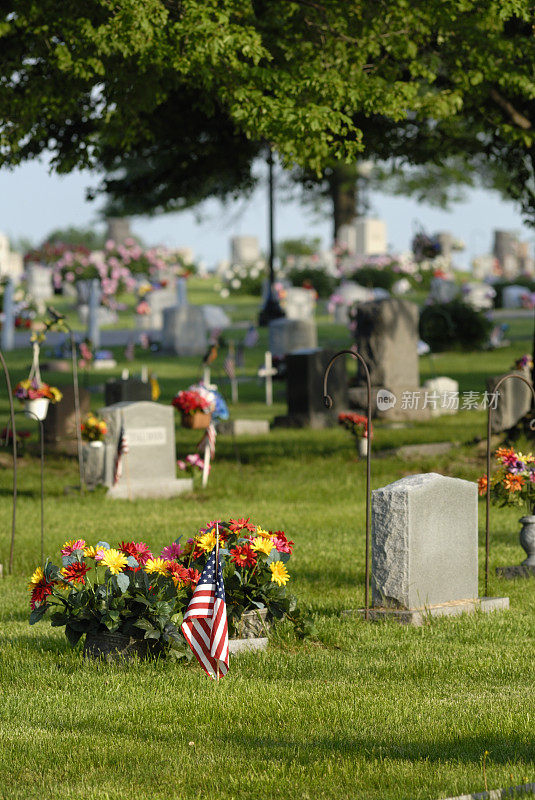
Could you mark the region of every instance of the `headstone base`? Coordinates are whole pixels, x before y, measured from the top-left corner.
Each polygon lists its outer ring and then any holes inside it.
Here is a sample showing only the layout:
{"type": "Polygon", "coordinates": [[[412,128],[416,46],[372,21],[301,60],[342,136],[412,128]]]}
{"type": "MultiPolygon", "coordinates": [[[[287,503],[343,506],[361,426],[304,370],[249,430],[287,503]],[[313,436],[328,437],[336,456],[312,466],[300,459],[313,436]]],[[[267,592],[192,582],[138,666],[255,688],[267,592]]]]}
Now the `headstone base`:
{"type": "Polygon", "coordinates": [[[516,566],[500,567],[496,567],[496,575],[506,579],[514,579],[519,577],[524,578],[535,577],[535,566],[515,565],[516,566]]]}
{"type": "Polygon", "coordinates": [[[269,420],[235,419],[218,423],[218,432],[225,435],[232,435],[236,436],[243,435],[264,435],[269,434],[270,428],[269,420]]]}
{"type": "Polygon", "coordinates": [[[325,429],[323,428],[334,427],[338,424],[338,415],[343,409],[336,409],[336,413],[332,412],[320,413],[283,415],[275,417],[272,424],[273,427],[298,428],[325,429]]]}
{"type": "MultiPolygon", "coordinates": [[[[423,408],[425,393],[419,386],[403,386],[384,387],[372,386],[372,417],[388,419],[390,421],[425,421],[432,418],[433,411],[430,406],[423,408]],[[379,410],[377,406],[377,397],[378,393],[386,390],[395,396],[395,404],[384,410],[379,410]],[[415,408],[403,407],[403,392],[408,392],[418,398],[419,402],[415,408]]],[[[367,388],[362,386],[348,388],[348,395],[351,407],[357,410],[365,411],[367,403],[367,388]]]]}
{"type": "Polygon", "coordinates": [[[268,644],[268,637],[262,638],[253,638],[229,639],[229,654],[235,654],[243,652],[249,652],[262,651],[266,649],[268,644]]]}
{"type": "Polygon", "coordinates": [[[107,497],[114,499],[129,499],[129,493],[136,499],[140,498],[149,499],[169,498],[193,491],[193,479],[176,479],[164,480],[160,479],[155,481],[146,480],[142,483],[138,481],[132,481],[130,487],[130,491],[126,480],[108,490],[107,497]]]}
{"type": "MultiPolygon", "coordinates": [[[[432,617],[447,616],[456,616],[464,613],[471,614],[479,610],[484,613],[509,609],[509,597],[483,597],[474,599],[463,600],[411,609],[379,608],[369,608],[369,620],[374,621],[381,621],[392,620],[404,624],[421,626],[432,617]]],[[[360,616],[365,616],[365,609],[359,609],[358,612],[360,616]]]]}

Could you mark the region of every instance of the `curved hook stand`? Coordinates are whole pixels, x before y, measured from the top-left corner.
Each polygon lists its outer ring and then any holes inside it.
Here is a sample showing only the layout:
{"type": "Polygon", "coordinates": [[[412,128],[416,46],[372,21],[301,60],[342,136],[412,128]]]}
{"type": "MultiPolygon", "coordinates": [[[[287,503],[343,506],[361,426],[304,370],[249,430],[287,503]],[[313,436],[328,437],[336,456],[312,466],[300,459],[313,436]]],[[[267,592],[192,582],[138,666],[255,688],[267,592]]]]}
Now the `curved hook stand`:
{"type": "Polygon", "coordinates": [[[11,428],[13,435],[13,498],[12,525],[9,560],[8,565],[8,573],[11,574],[13,565],[15,535],[16,527],[16,512],[17,490],[17,446],[16,439],[15,416],[12,388],[9,372],[3,353],[0,350],[0,360],[4,373],[7,387],[10,410],[10,416],[11,428]]]}
{"type": "Polygon", "coordinates": [[[38,417],[34,412],[27,410],[18,413],[24,413],[27,417],[31,417],[38,421],[39,425],[40,439],[40,460],[41,468],[40,472],[41,482],[41,513],[40,540],[41,562],[41,568],[44,568],[44,431],[43,420],[38,417]]]}
{"type": "Polygon", "coordinates": [[[333,356],[329,362],[324,373],[323,390],[323,400],[325,407],[329,409],[333,407],[333,399],[327,392],[327,388],[328,376],[334,362],[340,357],[347,354],[359,361],[362,365],[365,373],[367,388],[367,428],[369,436],[367,455],[366,492],[366,527],[365,550],[365,619],[369,620],[369,596],[370,574],[370,522],[371,500],[371,433],[372,429],[371,424],[371,381],[368,367],[364,359],[358,352],[351,350],[342,350],[333,356]]]}
{"type": "MultiPolygon", "coordinates": [[[[490,480],[492,419],[492,403],[489,403],[488,409],[487,430],[487,480],[486,503],[485,553],[485,596],[488,596],[489,559],[490,541],[489,533],[490,519],[490,480]]],[[[535,391],[531,382],[526,378],[516,373],[511,373],[502,377],[497,383],[494,388],[494,394],[496,395],[500,386],[509,378],[514,378],[523,381],[530,389],[534,403],[535,405],[535,391]]]]}

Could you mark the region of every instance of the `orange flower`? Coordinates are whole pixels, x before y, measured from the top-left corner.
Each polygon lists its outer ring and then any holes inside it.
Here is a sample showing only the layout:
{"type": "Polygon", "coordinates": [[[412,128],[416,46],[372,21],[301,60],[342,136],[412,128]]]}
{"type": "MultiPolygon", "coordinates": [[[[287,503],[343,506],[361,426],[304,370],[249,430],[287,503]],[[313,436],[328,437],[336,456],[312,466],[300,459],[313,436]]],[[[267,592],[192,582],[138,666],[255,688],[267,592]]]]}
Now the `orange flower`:
{"type": "Polygon", "coordinates": [[[501,459],[510,456],[514,455],[514,450],[512,447],[506,448],[508,447],[499,447],[495,452],[495,456],[497,459],[501,459]]]}
{"type": "Polygon", "coordinates": [[[521,491],[522,487],[524,486],[525,482],[523,477],[519,475],[515,475],[511,473],[507,473],[504,479],[504,485],[507,490],[512,493],[521,491]]]}
{"type": "Polygon", "coordinates": [[[478,492],[480,496],[482,496],[486,495],[487,491],[488,483],[487,475],[482,475],[478,480],[478,492]]]}

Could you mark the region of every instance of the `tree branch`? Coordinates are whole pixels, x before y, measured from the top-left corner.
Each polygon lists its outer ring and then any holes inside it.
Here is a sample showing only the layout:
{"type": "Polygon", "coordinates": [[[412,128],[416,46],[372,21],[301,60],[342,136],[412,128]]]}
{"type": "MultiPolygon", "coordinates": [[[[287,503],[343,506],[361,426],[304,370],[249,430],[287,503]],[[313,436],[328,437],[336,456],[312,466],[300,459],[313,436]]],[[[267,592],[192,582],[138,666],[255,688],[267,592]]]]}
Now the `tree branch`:
{"type": "Polygon", "coordinates": [[[508,114],[513,123],[524,130],[528,130],[532,128],[532,124],[530,120],[514,108],[515,107],[494,88],[492,88],[490,92],[490,96],[495,102],[498,105],[508,114]]]}

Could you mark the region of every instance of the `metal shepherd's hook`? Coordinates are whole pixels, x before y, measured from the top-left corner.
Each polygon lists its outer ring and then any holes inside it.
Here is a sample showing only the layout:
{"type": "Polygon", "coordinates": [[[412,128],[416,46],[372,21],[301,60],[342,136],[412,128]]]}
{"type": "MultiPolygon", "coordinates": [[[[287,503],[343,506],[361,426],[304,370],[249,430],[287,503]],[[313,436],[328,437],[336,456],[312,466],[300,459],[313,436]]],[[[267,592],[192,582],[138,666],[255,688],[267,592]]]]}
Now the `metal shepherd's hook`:
{"type": "Polygon", "coordinates": [[[13,565],[15,533],[16,529],[16,512],[17,490],[17,447],[15,421],[15,415],[12,390],[11,382],[8,368],[3,354],[0,350],[0,360],[4,373],[7,387],[10,410],[10,418],[12,434],[13,456],[13,497],[12,520],[12,526],[10,548],[8,567],[8,573],[11,574],[13,565]]]}
{"type": "Polygon", "coordinates": [[[328,376],[332,366],[337,359],[342,356],[347,354],[359,361],[362,365],[365,373],[367,388],[367,429],[368,437],[367,460],[366,487],[366,526],[365,549],[365,619],[369,620],[369,596],[370,574],[370,523],[371,501],[371,434],[372,430],[371,423],[371,381],[368,367],[364,359],[359,353],[352,350],[342,350],[333,356],[329,362],[324,373],[323,392],[323,400],[325,407],[329,409],[333,407],[333,400],[327,391],[328,376]]]}
{"type": "MultiPolygon", "coordinates": [[[[488,407],[487,432],[487,474],[486,501],[486,517],[485,540],[485,596],[488,596],[489,561],[490,539],[489,533],[490,525],[490,483],[491,461],[491,444],[492,422],[492,402],[489,402],[488,407]]],[[[535,391],[531,382],[525,377],[516,373],[511,373],[502,377],[497,383],[494,388],[494,395],[498,398],[498,389],[508,378],[514,378],[523,381],[529,388],[535,404],[535,391]]]]}

